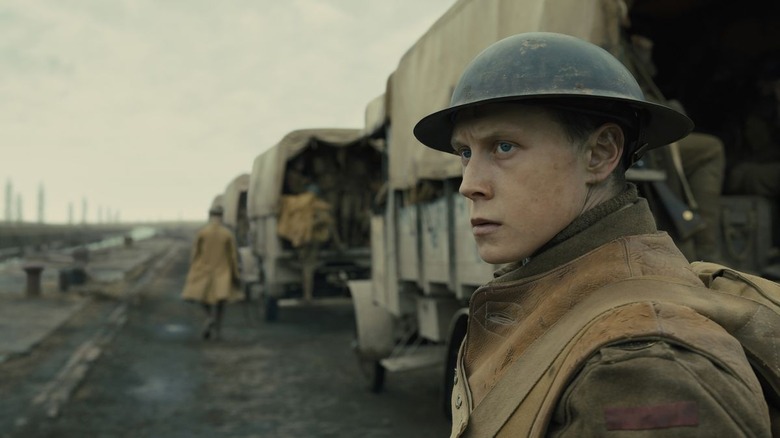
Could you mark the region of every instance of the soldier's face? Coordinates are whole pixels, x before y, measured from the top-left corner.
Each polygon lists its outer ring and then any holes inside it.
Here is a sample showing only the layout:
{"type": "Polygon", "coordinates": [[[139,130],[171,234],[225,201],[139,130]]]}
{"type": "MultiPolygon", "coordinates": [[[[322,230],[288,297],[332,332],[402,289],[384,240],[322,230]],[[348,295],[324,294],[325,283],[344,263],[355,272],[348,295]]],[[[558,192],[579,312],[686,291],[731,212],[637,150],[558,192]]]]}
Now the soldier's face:
{"type": "Polygon", "coordinates": [[[528,257],[574,220],[583,211],[588,191],[587,152],[571,143],[559,125],[545,112],[532,107],[513,104],[496,104],[481,106],[478,110],[459,114],[456,120],[452,143],[462,160],[464,177],[459,192],[470,200],[472,230],[481,258],[489,263],[498,264],[518,261],[528,257]]]}

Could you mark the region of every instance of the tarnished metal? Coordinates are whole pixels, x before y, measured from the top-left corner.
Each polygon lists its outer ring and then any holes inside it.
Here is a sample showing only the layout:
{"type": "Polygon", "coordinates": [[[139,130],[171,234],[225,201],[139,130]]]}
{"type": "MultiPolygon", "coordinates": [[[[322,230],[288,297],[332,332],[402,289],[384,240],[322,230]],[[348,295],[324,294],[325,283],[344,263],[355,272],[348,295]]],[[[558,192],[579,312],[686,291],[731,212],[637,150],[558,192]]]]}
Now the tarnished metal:
{"type": "Polygon", "coordinates": [[[531,32],[511,36],[495,43],[483,51],[468,65],[454,89],[449,107],[424,117],[414,128],[414,134],[425,145],[438,150],[453,153],[450,143],[453,126],[452,120],[457,111],[483,104],[508,101],[542,101],[547,104],[613,116],[632,126],[635,132],[625,156],[640,148],[646,150],[668,144],[688,134],[693,127],[692,121],[682,114],[668,107],[646,101],[638,83],[624,65],[605,50],[589,42],[567,35],[544,32],[531,32]]]}

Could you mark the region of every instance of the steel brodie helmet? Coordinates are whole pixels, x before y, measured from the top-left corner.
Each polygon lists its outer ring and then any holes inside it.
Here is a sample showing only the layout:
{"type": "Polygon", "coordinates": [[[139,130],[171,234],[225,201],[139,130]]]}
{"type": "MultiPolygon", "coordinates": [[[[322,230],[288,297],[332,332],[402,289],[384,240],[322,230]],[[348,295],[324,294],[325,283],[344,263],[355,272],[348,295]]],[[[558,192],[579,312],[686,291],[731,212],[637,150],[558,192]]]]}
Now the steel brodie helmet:
{"type": "Polygon", "coordinates": [[[624,65],[604,49],[578,38],[556,33],[535,32],[514,35],[494,43],[478,55],[466,68],[455,87],[449,107],[424,117],[414,128],[414,135],[426,146],[446,152],[454,153],[451,144],[454,117],[458,111],[483,104],[499,102],[517,102],[548,105],[577,112],[588,113],[618,122],[627,132],[623,160],[627,169],[646,150],[666,145],[687,135],[693,129],[693,122],[688,117],[668,107],[646,101],[637,82],[624,65]]]}

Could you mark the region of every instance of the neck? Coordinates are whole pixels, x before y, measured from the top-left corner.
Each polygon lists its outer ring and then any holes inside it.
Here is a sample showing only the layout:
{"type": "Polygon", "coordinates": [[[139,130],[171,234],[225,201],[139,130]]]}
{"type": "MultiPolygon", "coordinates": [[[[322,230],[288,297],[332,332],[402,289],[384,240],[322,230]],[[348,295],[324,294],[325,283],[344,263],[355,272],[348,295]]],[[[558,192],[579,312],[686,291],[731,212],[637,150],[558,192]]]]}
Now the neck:
{"type": "Polygon", "coordinates": [[[605,203],[619,196],[625,187],[613,184],[611,178],[598,184],[593,185],[589,187],[580,217],[585,214],[590,210],[596,208],[605,203]]]}
{"type": "Polygon", "coordinates": [[[542,273],[571,260],[610,241],[624,236],[654,233],[656,229],[654,220],[645,200],[638,197],[636,187],[629,182],[617,196],[586,211],[543,246],[530,258],[524,261],[510,264],[495,272],[494,276],[500,281],[509,281],[542,273]]]}
{"type": "Polygon", "coordinates": [[[604,190],[599,196],[602,200],[597,203],[594,202],[590,208],[585,209],[581,215],[537,251],[536,254],[543,252],[547,249],[576,235],[608,215],[617,211],[637,201],[637,188],[632,184],[625,186],[622,191],[615,192],[607,195],[604,190]]]}

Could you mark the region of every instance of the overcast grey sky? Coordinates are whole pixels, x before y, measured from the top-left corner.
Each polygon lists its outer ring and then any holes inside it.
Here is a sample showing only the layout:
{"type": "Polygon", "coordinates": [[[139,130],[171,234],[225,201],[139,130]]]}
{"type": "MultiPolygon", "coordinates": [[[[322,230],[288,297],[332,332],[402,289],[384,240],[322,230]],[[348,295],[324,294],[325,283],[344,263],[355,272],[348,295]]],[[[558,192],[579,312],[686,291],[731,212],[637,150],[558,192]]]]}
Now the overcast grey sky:
{"type": "Polygon", "coordinates": [[[80,220],[82,198],[88,199],[90,220],[96,221],[98,208],[121,212],[122,220],[203,219],[213,196],[222,191],[232,178],[251,169],[253,158],[294,129],[322,127],[362,127],[365,104],[383,92],[386,80],[405,51],[453,4],[454,0],[4,0],[0,5],[0,197],[5,198],[5,183],[12,180],[14,192],[22,195],[25,220],[36,221],[38,186],[44,184],[47,222],[67,222],[69,202],[74,204],[76,220],[80,220]]]}

